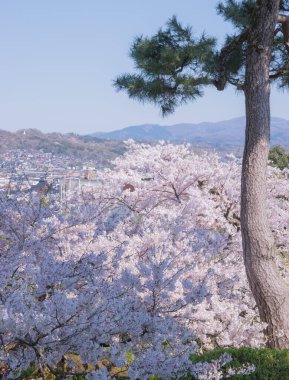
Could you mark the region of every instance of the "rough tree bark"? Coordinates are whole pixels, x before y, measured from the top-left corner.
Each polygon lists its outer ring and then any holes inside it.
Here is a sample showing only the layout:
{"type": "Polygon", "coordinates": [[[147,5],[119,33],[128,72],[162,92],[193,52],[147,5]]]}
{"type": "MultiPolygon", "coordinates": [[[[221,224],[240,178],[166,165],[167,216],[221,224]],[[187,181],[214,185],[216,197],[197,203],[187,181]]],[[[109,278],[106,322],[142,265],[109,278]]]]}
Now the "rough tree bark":
{"type": "Polygon", "coordinates": [[[249,283],[258,307],[262,320],[268,323],[267,333],[269,338],[268,345],[277,348],[289,348],[289,287],[279,275],[275,262],[275,253],[274,240],[270,229],[266,212],[266,175],[270,135],[270,94],[269,67],[271,56],[271,49],[276,22],[278,17],[279,1],[275,0],[257,0],[258,9],[254,16],[254,22],[250,31],[250,36],[247,48],[246,72],[244,89],[246,102],[246,138],[243,158],[242,179],[241,218],[244,260],[249,283]]]}

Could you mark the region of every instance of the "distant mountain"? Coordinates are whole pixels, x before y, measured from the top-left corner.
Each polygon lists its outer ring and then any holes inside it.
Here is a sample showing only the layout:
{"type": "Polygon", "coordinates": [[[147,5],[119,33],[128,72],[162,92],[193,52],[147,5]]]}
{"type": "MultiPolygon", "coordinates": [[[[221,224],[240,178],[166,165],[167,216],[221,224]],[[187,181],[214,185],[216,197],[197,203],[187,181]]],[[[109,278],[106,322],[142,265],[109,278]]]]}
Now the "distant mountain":
{"type": "MultiPolygon", "coordinates": [[[[196,124],[179,124],[168,126],[149,124],[128,127],[123,129],[105,133],[96,133],[92,136],[106,139],[125,140],[131,138],[137,140],[149,141],[164,140],[174,142],[182,142],[186,141],[196,145],[207,147],[213,147],[219,149],[223,149],[242,146],[244,142],[245,121],[244,117],[217,122],[204,122],[196,124]]],[[[289,147],[289,121],[279,118],[273,117],[271,121],[271,141],[272,145],[279,144],[289,147]]]]}
{"type": "Polygon", "coordinates": [[[67,134],[55,133],[42,133],[41,131],[34,129],[23,129],[14,133],[3,130],[0,130],[0,154],[4,153],[9,150],[20,149],[33,152],[48,152],[57,155],[62,155],[74,158],[77,158],[100,161],[109,161],[125,151],[124,144],[119,141],[108,141],[89,135],[83,136],[72,133],[67,134]]]}
{"type": "MultiPolygon", "coordinates": [[[[107,133],[98,133],[83,136],[72,133],[66,134],[56,133],[44,133],[35,129],[30,129],[20,130],[14,133],[3,130],[0,130],[0,154],[13,149],[22,149],[28,151],[32,151],[49,152],[56,155],[64,155],[69,157],[108,162],[125,151],[125,146],[121,141],[126,140],[131,138],[137,140],[149,142],[154,142],[158,140],[164,140],[174,142],[189,142],[196,146],[216,149],[220,151],[231,151],[240,152],[244,141],[245,118],[241,117],[235,119],[217,122],[205,122],[197,124],[179,124],[168,126],[163,126],[155,124],[149,124],[133,126],[107,133]]],[[[271,121],[271,139],[272,145],[281,144],[282,146],[289,147],[289,121],[279,118],[273,117],[271,121]]]]}

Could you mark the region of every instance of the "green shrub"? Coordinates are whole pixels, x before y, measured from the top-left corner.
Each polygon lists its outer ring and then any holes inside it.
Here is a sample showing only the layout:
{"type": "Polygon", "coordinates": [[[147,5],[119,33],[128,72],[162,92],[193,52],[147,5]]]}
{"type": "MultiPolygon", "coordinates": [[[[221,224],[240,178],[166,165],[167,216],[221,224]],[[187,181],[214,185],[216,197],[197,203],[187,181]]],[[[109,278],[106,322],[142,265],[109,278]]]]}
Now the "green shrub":
{"type": "Polygon", "coordinates": [[[279,145],[277,145],[270,149],[269,156],[269,160],[271,165],[279,168],[280,169],[289,168],[289,151],[284,149],[284,148],[279,145]]]}
{"type": "MultiPolygon", "coordinates": [[[[214,350],[208,351],[201,355],[194,354],[190,356],[193,363],[204,362],[209,362],[217,359],[225,352],[232,356],[233,360],[227,364],[224,368],[230,368],[228,367],[237,368],[245,364],[255,364],[256,369],[252,374],[246,375],[235,375],[230,377],[231,380],[273,380],[289,380],[289,350],[279,350],[263,348],[256,349],[252,348],[243,347],[241,348],[219,348],[214,350]]],[[[194,377],[189,377],[185,380],[194,380],[194,377]]]]}

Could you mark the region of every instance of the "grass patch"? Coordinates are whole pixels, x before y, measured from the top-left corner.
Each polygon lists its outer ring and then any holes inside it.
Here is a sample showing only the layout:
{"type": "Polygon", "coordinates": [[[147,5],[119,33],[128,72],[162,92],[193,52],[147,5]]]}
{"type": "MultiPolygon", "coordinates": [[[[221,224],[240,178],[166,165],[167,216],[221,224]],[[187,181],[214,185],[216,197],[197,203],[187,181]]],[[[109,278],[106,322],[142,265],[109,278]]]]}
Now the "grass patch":
{"type": "MultiPolygon", "coordinates": [[[[193,363],[206,362],[218,359],[225,352],[232,356],[233,360],[223,368],[230,367],[234,368],[243,367],[241,366],[248,363],[255,365],[256,369],[252,374],[246,375],[235,375],[228,378],[231,380],[239,380],[243,379],[254,380],[289,380],[289,349],[280,350],[265,348],[254,349],[254,348],[243,347],[241,348],[220,348],[205,352],[204,354],[200,355],[194,354],[190,356],[193,363]]],[[[196,380],[192,377],[189,377],[185,380],[196,380]]]]}

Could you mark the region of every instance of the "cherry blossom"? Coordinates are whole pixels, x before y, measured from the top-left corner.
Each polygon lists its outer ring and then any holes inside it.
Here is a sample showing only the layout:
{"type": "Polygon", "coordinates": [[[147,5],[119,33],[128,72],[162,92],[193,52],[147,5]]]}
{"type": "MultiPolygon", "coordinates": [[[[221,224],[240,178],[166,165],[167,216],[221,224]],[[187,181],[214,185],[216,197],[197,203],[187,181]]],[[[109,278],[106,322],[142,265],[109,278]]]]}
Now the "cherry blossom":
{"type": "MultiPolygon", "coordinates": [[[[79,371],[71,355],[77,355],[83,364],[88,364],[95,369],[87,371],[87,379],[112,379],[111,367],[126,371],[130,379],[149,379],[153,373],[167,379],[185,374],[189,371],[200,379],[222,379],[222,365],[230,360],[226,357],[220,358],[218,362],[193,365],[189,359],[190,353],[220,346],[265,345],[264,326],[260,321],[247,281],[243,265],[239,217],[240,177],[240,163],[232,155],[221,160],[217,154],[209,153],[195,154],[191,146],[162,143],[153,146],[129,141],[127,153],[113,161],[113,168],[99,171],[95,187],[84,186],[80,192],[68,194],[64,203],[56,194],[45,195],[19,189],[9,194],[0,192],[0,252],[1,258],[0,291],[0,360],[7,365],[9,378],[16,377],[33,362],[42,372],[46,367],[53,373],[61,372],[59,362],[66,360],[66,373],[59,373],[64,379],[79,371]]],[[[288,257],[289,205],[288,172],[270,168],[268,185],[269,211],[279,253],[277,261],[281,273],[288,275],[284,260],[288,257]]],[[[252,367],[239,369],[250,373],[252,367]]]]}

